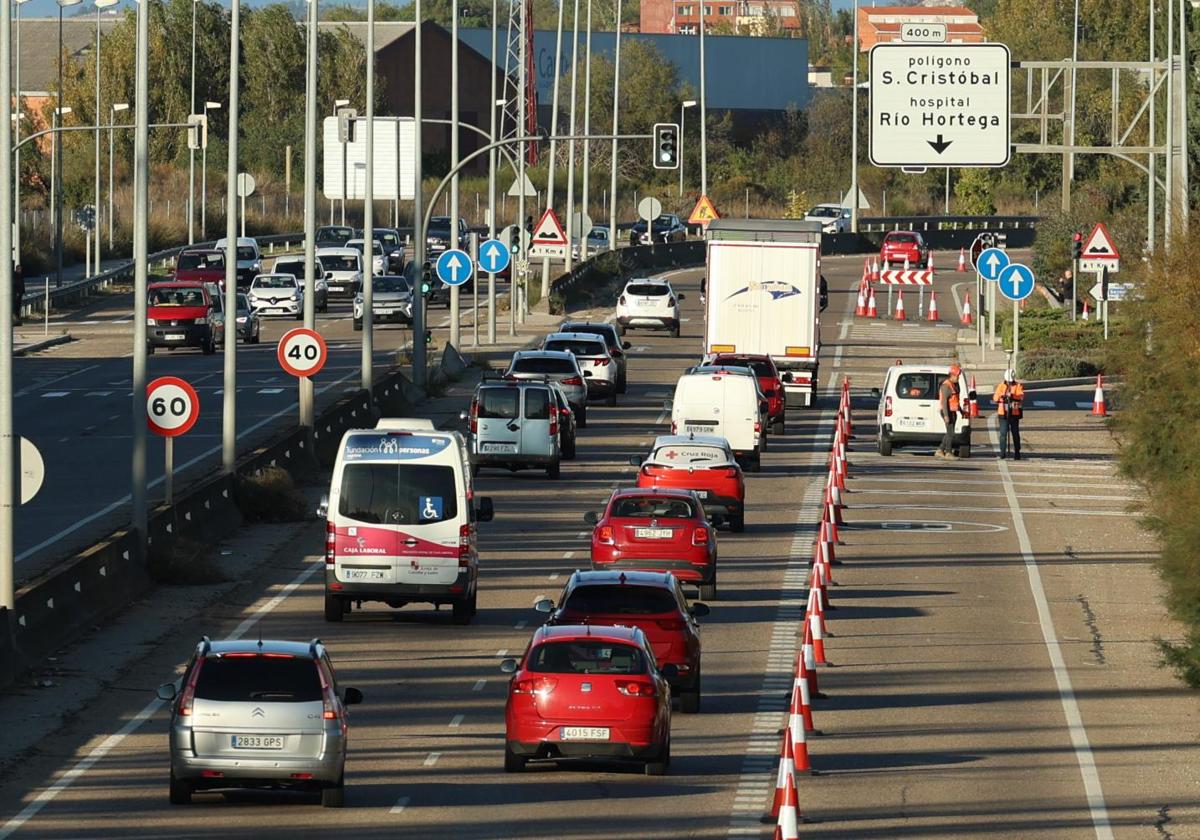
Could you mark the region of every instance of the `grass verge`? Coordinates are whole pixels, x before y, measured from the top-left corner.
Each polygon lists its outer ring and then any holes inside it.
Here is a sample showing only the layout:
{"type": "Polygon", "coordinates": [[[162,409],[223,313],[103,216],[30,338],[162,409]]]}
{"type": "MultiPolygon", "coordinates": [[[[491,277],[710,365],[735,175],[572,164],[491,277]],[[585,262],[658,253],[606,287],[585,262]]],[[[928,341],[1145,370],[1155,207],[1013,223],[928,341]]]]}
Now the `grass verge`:
{"type": "Polygon", "coordinates": [[[307,500],[296,485],[290,473],[275,465],[250,476],[239,476],[237,481],[236,502],[246,520],[252,522],[294,522],[306,520],[309,516],[307,500]]]}

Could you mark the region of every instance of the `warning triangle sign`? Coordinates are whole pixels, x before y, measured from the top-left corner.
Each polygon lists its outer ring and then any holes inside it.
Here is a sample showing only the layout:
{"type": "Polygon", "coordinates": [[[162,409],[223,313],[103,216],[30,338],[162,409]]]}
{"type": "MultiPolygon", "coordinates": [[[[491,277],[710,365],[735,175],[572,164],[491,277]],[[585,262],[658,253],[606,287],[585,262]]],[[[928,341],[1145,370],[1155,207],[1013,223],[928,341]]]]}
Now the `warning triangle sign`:
{"type": "Polygon", "coordinates": [[[707,195],[702,195],[696,204],[688,220],[689,224],[706,226],[709,222],[721,218],[712,202],[707,195]]]}
{"type": "Polygon", "coordinates": [[[1119,253],[1105,225],[1101,222],[1096,225],[1083,246],[1083,259],[1119,259],[1119,253]]]}
{"type": "Polygon", "coordinates": [[[547,245],[565,246],[568,242],[562,225],[552,208],[548,208],[544,213],[534,229],[532,236],[532,246],[547,245]]]}

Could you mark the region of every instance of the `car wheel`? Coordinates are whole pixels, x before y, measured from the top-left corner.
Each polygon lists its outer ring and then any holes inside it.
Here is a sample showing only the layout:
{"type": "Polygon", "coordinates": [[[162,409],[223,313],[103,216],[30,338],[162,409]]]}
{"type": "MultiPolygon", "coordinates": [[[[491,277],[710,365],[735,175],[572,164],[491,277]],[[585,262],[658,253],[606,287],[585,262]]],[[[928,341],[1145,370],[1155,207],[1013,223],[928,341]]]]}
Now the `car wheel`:
{"type": "Polygon", "coordinates": [[[341,597],[332,595],[327,592],[324,597],[324,617],[326,622],[342,622],[345,611],[344,603],[341,597]]]}
{"type": "Polygon", "coordinates": [[[657,759],[647,762],[644,769],[645,774],[649,776],[660,776],[666,774],[670,765],[670,741],[668,735],[668,739],[657,759]]]}
{"type": "Polygon", "coordinates": [[[958,457],[961,459],[970,459],[971,446],[968,442],[967,444],[961,444],[958,448],[958,457]]]}
{"type": "Polygon", "coordinates": [[[472,593],[470,601],[470,608],[471,616],[474,617],[478,611],[477,607],[478,593],[477,587],[472,593]]]}
{"type": "Polygon", "coordinates": [[[577,424],[579,428],[587,428],[587,410],[585,405],[577,413],[577,424]]]}
{"type": "Polygon", "coordinates": [[[680,338],[680,328],[678,324],[671,329],[671,336],[674,338],[680,338]]]}
{"type": "Polygon", "coordinates": [[[892,440],[884,435],[880,435],[878,442],[878,451],[881,456],[892,456],[893,445],[892,440]]]}
{"type": "Polygon", "coordinates": [[[547,467],[546,472],[549,479],[558,479],[560,476],[560,463],[557,461],[547,467]]]}
{"type": "Polygon", "coordinates": [[[762,469],[761,458],[761,452],[756,452],[750,463],[750,470],[755,473],[759,473],[762,469]]]}
{"type": "Polygon", "coordinates": [[[616,330],[618,335],[623,336],[626,334],[626,327],[618,322],[616,325],[616,330]]]}
{"type": "Polygon", "coordinates": [[[699,587],[699,593],[701,600],[707,601],[716,600],[717,598],[717,585],[715,579],[712,583],[706,584],[701,584],[699,587]]]}
{"type": "Polygon", "coordinates": [[[260,344],[261,336],[260,332],[255,332],[252,336],[250,340],[250,344],[260,344]]]}
{"type": "Polygon", "coordinates": [[[152,356],[155,352],[155,347],[152,345],[147,344],[147,354],[152,356]]]}
{"type": "Polygon", "coordinates": [[[627,374],[622,374],[618,381],[618,392],[621,394],[627,394],[627,374]]]}
{"type": "Polygon", "coordinates": [[[786,433],[786,409],[785,413],[778,418],[775,423],[775,433],[782,435],[786,433]]]}
{"type": "Polygon", "coordinates": [[[739,513],[730,515],[729,519],[731,526],[731,530],[735,533],[743,533],[745,530],[745,516],[744,511],[739,513]]]}
{"type": "Polygon", "coordinates": [[[336,784],[322,789],[321,796],[321,803],[324,808],[343,808],[345,800],[345,786],[344,775],[338,779],[336,784]]]}
{"type": "Polygon", "coordinates": [[[204,355],[211,355],[215,354],[216,346],[214,340],[210,339],[201,344],[201,350],[204,355]]]}
{"type": "Polygon", "coordinates": [[[191,784],[185,781],[181,781],[176,779],[172,770],[170,777],[169,786],[169,802],[173,805],[185,805],[191,803],[192,791],[191,784]]]}
{"type": "Polygon", "coordinates": [[[606,406],[611,407],[615,407],[617,404],[617,394],[615,390],[608,394],[605,402],[606,406]]]}
{"type": "Polygon", "coordinates": [[[527,761],[525,757],[517,755],[506,747],[504,759],[504,771],[510,773],[522,772],[525,768],[527,761]]]}
{"type": "Polygon", "coordinates": [[[576,442],[573,438],[566,442],[565,442],[562,448],[562,457],[567,460],[574,460],[576,456],[576,442]]]}
{"type": "Polygon", "coordinates": [[[472,604],[471,600],[463,600],[452,603],[452,622],[457,625],[466,625],[470,624],[472,616],[472,604]]]}
{"type": "Polygon", "coordinates": [[[478,477],[481,468],[479,464],[471,464],[471,473],[472,477],[478,477]]]}
{"type": "Polygon", "coordinates": [[[295,316],[295,320],[299,321],[303,321],[304,315],[303,310],[297,312],[295,316]]]}
{"type": "Polygon", "coordinates": [[[694,688],[690,691],[680,693],[680,711],[686,714],[695,714],[700,711],[701,701],[701,676],[698,670],[694,688]]]}
{"type": "Polygon", "coordinates": [[[353,328],[354,331],[363,331],[363,325],[362,321],[354,321],[353,328]]]}

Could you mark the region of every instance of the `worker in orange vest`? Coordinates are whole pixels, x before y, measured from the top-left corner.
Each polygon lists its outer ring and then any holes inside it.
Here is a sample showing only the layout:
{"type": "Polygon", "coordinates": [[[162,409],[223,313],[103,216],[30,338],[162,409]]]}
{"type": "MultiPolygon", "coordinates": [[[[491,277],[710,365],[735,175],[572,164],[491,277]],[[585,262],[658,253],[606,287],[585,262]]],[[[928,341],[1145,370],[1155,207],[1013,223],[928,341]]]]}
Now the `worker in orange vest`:
{"type": "Polygon", "coordinates": [[[961,368],[959,364],[955,363],[950,366],[948,377],[941,382],[938,392],[939,412],[945,424],[945,431],[943,439],[938,449],[935,453],[935,457],[944,458],[953,458],[953,442],[957,418],[960,410],[961,402],[959,392],[959,381],[961,373],[961,368]]]}
{"type": "Polygon", "coordinates": [[[997,408],[999,440],[999,457],[1004,460],[1007,456],[1009,434],[1011,433],[1013,446],[1014,460],[1020,460],[1021,456],[1020,421],[1023,414],[1024,386],[1016,380],[1015,373],[1011,368],[1004,372],[1004,381],[997,385],[993,398],[997,408]]]}

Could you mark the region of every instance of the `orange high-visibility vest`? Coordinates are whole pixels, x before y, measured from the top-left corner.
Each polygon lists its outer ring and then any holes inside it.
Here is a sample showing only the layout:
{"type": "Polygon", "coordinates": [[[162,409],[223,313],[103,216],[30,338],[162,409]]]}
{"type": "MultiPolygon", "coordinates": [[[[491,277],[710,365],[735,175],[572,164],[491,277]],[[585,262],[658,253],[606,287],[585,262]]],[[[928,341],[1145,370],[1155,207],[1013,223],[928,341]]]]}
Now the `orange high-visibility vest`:
{"type": "Polygon", "coordinates": [[[1024,387],[1019,383],[1014,383],[1010,388],[1006,382],[1001,382],[996,388],[993,399],[997,406],[998,416],[1006,415],[1005,396],[1007,396],[1012,409],[1011,417],[1020,418],[1023,412],[1022,402],[1024,397],[1024,387]]]}
{"type": "MultiPolygon", "coordinates": [[[[951,392],[948,401],[948,406],[950,411],[957,412],[960,410],[960,400],[958,390],[958,382],[947,377],[942,383],[943,388],[948,384],[951,388],[951,392]]],[[[939,395],[939,403],[940,401],[940,393],[939,395]]]]}

